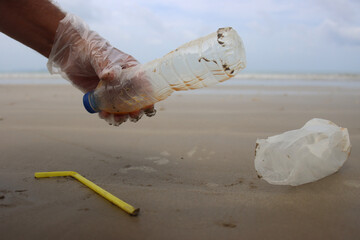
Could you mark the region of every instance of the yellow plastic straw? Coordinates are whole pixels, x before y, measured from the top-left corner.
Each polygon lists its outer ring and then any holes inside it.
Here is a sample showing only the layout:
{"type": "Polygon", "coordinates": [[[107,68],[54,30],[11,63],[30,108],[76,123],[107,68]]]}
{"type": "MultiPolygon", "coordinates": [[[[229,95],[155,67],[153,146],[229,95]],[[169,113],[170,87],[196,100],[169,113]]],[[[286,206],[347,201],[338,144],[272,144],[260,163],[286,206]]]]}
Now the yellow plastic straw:
{"type": "Polygon", "coordinates": [[[82,176],[76,172],[72,171],[56,171],[54,172],[36,172],[35,174],[35,178],[55,177],[64,176],[69,176],[73,177],[94,191],[111,202],[119,207],[123,210],[128,213],[132,216],[137,216],[140,210],[139,208],[135,208],[127,203],[116,197],[110,193],[95,184],[82,176]]]}

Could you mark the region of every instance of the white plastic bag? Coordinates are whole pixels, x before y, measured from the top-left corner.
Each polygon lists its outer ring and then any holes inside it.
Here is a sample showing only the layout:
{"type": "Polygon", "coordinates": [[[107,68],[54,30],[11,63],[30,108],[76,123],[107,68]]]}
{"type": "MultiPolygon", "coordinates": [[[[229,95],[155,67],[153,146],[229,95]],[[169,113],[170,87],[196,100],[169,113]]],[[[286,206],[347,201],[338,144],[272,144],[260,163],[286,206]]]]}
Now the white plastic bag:
{"type": "Polygon", "coordinates": [[[258,139],[256,143],[255,160],[255,167],[259,177],[264,179],[271,184],[282,185],[290,185],[295,186],[315,181],[334,173],[340,169],[349,156],[351,147],[349,136],[347,129],[339,127],[335,124],[327,120],[314,118],[306,123],[302,128],[264,139],[258,139]]]}

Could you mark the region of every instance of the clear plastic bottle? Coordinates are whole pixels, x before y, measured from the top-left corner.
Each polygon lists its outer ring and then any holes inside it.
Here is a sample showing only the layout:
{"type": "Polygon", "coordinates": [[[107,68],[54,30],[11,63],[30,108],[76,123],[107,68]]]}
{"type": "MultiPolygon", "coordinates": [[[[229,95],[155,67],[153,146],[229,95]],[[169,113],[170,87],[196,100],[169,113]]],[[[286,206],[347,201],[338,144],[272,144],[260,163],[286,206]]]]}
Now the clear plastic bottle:
{"type": "Polygon", "coordinates": [[[100,81],[98,87],[93,91],[85,94],[83,100],[85,108],[91,113],[98,112],[102,110],[112,113],[125,113],[135,111],[151,105],[157,102],[165,99],[175,91],[179,91],[192,89],[196,89],[212,85],[229,79],[246,67],[246,57],[243,42],[235,30],[230,27],[217,29],[218,31],[183,45],[159,59],[156,59],[145,64],[122,70],[119,81],[104,82],[100,81]]]}

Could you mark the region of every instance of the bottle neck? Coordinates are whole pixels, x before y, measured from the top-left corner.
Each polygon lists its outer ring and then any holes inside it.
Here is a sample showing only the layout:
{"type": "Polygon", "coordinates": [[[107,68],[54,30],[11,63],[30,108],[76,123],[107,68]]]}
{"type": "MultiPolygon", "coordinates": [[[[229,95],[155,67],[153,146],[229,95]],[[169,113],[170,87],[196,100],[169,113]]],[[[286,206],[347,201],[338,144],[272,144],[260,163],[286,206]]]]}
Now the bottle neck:
{"type": "Polygon", "coordinates": [[[100,110],[96,101],[95,94],[94,96],[94,91],[93,91],[86,93],[83,97],[83,103],[86,110],[90,113],[95,113],[100,112],[100,110]]]}

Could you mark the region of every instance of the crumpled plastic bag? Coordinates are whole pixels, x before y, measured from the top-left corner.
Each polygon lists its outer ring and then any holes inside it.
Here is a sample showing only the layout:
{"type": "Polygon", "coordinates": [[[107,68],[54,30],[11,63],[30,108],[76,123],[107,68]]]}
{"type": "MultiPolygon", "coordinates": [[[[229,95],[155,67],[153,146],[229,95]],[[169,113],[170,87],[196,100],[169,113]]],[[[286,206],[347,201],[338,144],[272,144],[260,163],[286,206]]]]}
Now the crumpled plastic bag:
{"type": "Polygon", "coordinates": [[[347,128],[342,128],[327,120],[314,118],[306,123],[301,129],[290,131],[264,139],[258,139],[256,143],[255,158],[255,167],[259,177],[272,184],[281,185],[288,185],[295,186],[315,181],[334,173],[339,170],[350,155],[351,145],[347,128]]]}

